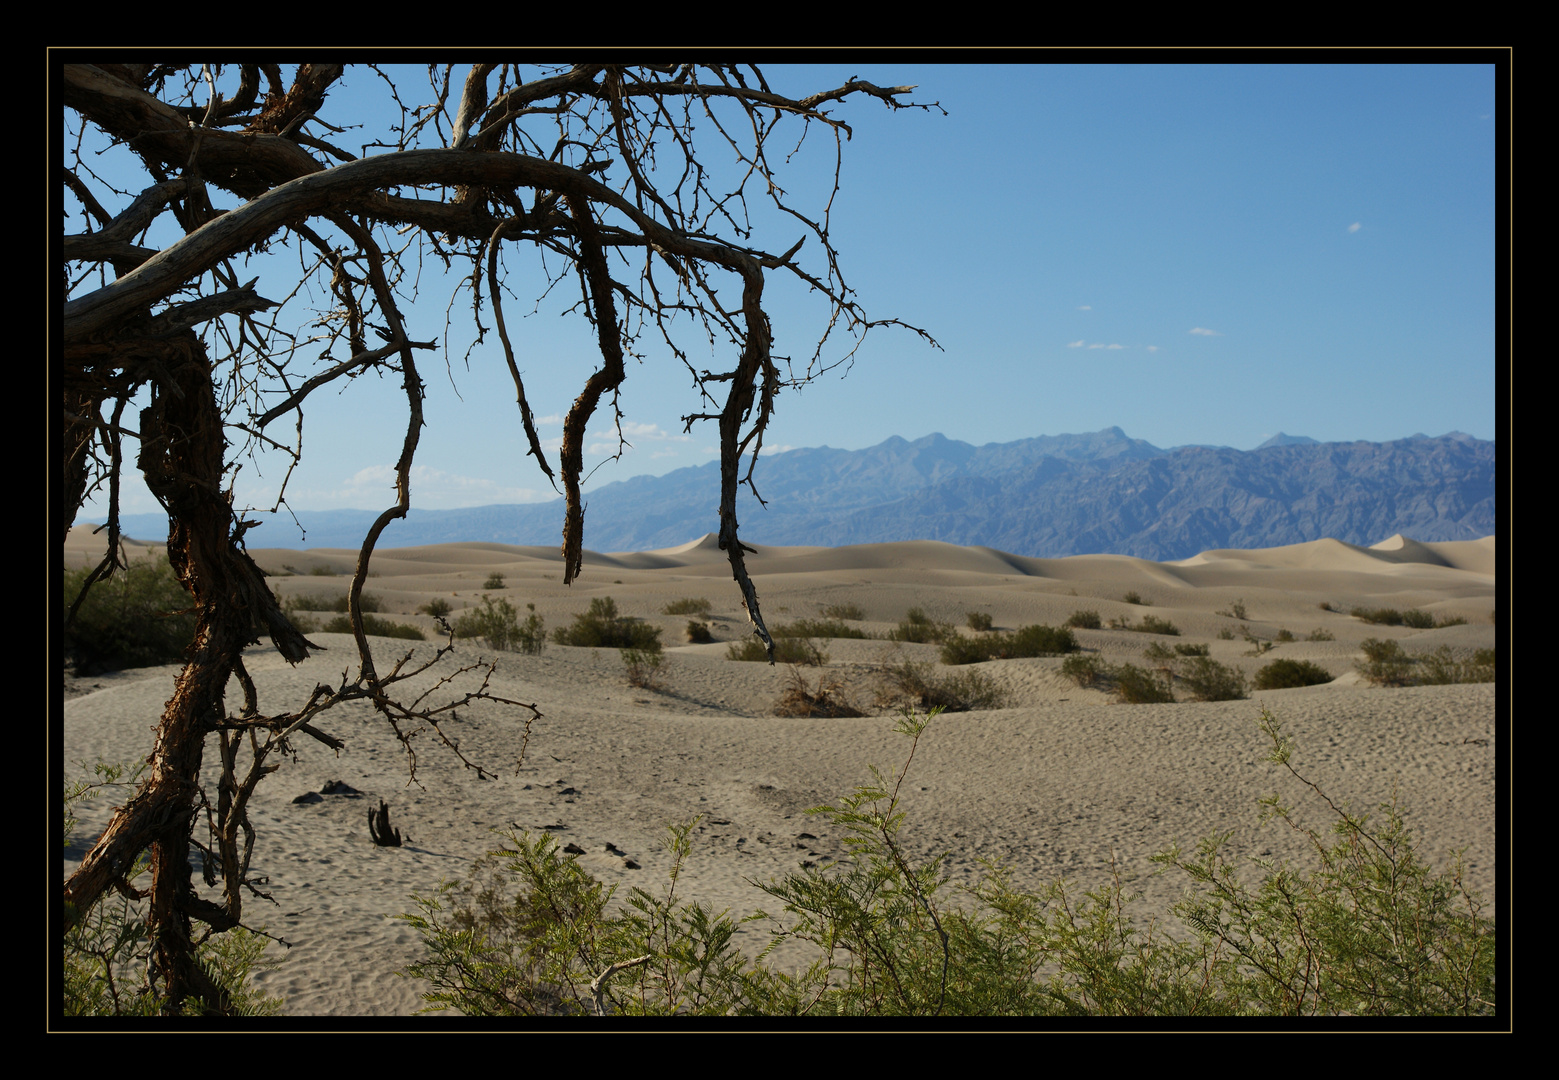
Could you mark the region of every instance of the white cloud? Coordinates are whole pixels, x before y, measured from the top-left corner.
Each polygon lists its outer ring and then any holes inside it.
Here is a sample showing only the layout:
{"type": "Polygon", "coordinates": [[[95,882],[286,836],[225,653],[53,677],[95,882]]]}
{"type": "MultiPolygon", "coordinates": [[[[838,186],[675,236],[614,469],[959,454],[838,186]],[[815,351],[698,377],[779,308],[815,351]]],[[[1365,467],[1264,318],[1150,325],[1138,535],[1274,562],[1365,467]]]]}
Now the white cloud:
{"type": "Polygon", "coordinates": [[[1085,340],[1081,339],[1068,344],[1067,348],[1082,348],[1085,344],[1085,340]]]}
{"type": "MultiPolygon", "coordinates": [[[[632,444],[645,441],[666,441],[687,442],[691,441],[691,436],[667,432],[660,428],[658,424],[623,421],[621,425],[622,437],[632,444]]],[[[608,426],[590,434],[599,439],[616,439],[617,433],[614,427],[608,426]]]]}
{"type": "Polygon", "coordinates": [[[765,455],[785,452],[796,448],[790,444],[776,445],[770,445],[766,444],[759,453],[765,455]]]}
{"type": "Polygon", "coordinates": [[[1193,335],[1210,336],[1223,336],[1220,332],[1202,327],[1194,327],[1188,332],[1193,335]]]}
{"type": "Polygon", "coordinates": [[[1146,347],[1146,351],[1153,353],[1158,351],[1159,347],[1156,345],[1151,345],[1146,347]]]}
{"type": "Polygon", "coordinates": [[[535,423],[542,425],[553,425],[563,423],[564,417],[559,414],[551,414],[547,416],[535,418],[535,423]]]}
{"type": "Polygon", "coordinates": [[[1350,225],[1347,230],[1350,234],[1355,233],[1362,228],[1362,223],[1356,222],[1350,225]]]}
{"type": "Polygon", "coordinates": [[[1092,349],[1120,350],[1126,347],[1115,343],[1108,344],[1102,343],[1094,343],[1087,346],[1087,348],[1092,349]]]}
{"type": "Polygon", "coordinates": [[[1077,310],[1084,311],[1092,311],[1091,305],[1081,305],[1077,310]]]}

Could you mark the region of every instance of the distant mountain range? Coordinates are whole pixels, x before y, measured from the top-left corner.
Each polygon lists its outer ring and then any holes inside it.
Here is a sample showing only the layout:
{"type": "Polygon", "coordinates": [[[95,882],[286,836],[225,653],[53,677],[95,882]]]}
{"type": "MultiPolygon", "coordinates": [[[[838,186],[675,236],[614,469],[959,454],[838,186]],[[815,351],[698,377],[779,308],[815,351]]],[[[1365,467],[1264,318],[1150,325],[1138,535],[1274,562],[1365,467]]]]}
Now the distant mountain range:
{"type": "MultiPolygon", "coordinates": [[[[1216,548],[1260,548],[1331,538],[1366,546],[1400,533],[1420,541],[1475,539],[1495,532],[1495,444],[1456,432],[1435,438],[1420,435],[1385,443],[1328,443],[1280,434],[1253,451],[1195,445],[1163,450],[1111,427],[1097,433],[1040,437],[979,447],[933,434],[911,442],[897,436],[863,450],[797,449],[761,459],[754,478],[768,508],[764,510],[744,488],[737,504],[742,538],[749,543],[823,547],[926,538],[1044,558],[1104,552],[1171,561],[1216,548]]],[[[675,546],[718,529],[719,464],[713,462],[656,477],[644,476],[603,486],[586,495],[585,547],[599,551],[640,551],[675,546]]],[[[419,511],[387,528],[379,545],[393,547],[469,541],[541,546],[560,542],[562,502],[419,511]]],[[[270,520],[247,535],[250,547],[357,547],[377,511],[298,511],[306,538],[288,518],[270,520]]],[[[126,515],[123,531],[136,538],[159,539],[167,532],[163,515],[126,515]]]]}

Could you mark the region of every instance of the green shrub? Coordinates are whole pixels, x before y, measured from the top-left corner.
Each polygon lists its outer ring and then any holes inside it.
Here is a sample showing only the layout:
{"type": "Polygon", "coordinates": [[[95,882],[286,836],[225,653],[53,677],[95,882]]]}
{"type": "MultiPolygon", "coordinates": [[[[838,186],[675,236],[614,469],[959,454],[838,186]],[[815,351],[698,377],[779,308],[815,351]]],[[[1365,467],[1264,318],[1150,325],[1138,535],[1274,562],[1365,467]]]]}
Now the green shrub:
{"type": "Polygon", "coordinates": [[[1176,644],[1173,651],[1177,655],[1187,657],[1206,657],[1210,655],[1210,647],[1205,644],[1176,644]]]}
{"type": "MultiPolygon", "coordinates": [[[[425,640],[426,636],[420,628],[413,625],[398,623],[369,614],[363,614],[364,634],[368,635],[411,640],[425,640]]],[[[343,614],[328,621],[322,628],[323,632],[349,634],[353,633],[350,616],[343,614]]]]}
{"type": "Polygon", "coordinates": [[[1270,690],[1301,687],[1329,683],[1334,679],[1326,669],[1310,661],[1299,661],[1281,658],[1265,665],[1254,676],[1253,685],[1256,690],[1270,690]]]}
{"type": "Polygon", "coordinates": [[[1108,665],[1097,656],[1091,655],[1073,654],[1066,658],[1060,669],[1062,675],[1073,680],[1080,687],[1097,687],[1106,680],[1110,669],[1108,665]]]}
{"type": "Polygon", "coordinates": [[[530,655],[539,655],[545,647],[544,621],[535,611],[534,603],[526,604],[529,613],[524,624],[520,625],[516,608],[507,599],[482,596],[477,607],[462,613],[453,629],[457,638],[481,638],[489,649],[504,651],[516,651],[530,655]]]}
{"type": "Polygon", "coordinates": [[[1234,636],[1232,631],[1225,627],[1220,629],[1216,635],[1219,640],[1233,640],[1234,636]]]}
{"type": "Polygon", "coordinates": [[[858,621],[864,620],[865,614],[862,608],[855,604],[835,604],[821,607],[820,612],[827,619],[858,621]]]}
{"type": "Polygon", "coordinates": [[[337,576],[337,571],[334,567],[327,564],[321,564],[310,567],[309,574],[312,576],[337,576]]]}
{"type": "Polygon", "coordinates": [[[707,598],[682,598],[667,604],[662,610],[664,615],[708,615],[712,609],[712,603],[707,598]]]}
{"type": "MultiPolygon", "coordinates": [[[[196,627],[190,598],[178,582],[165,556],[137,560],[92,586],[63,635],[64,651],[81,673],[181,662],[196,627]]],[[[80,594],[89,570],[63,571],[63,611],[68,613],[80,594]]]]}
{"type": "Polygon", "coordinates": [[[1407,686],[1412,680],[1412,659],[1406,655],[1396,641],[1370,638],[1362,641],[1360,647],[1367,659],[1356,664],[1358,672],[1371,683],[1378,686],[1407,686]]]}
{"type": "Polygon", "coordinates": [[[1087,629],[1101,629],[1101,622],[1099,612],[1090,610],[1086,611],[1079,610],[1074,612],[1069,616],[1064,625],[1068,627],[1087,629]]]}
{"type": "Polygon", "coordinates": [[[574,626],[567,628],[557,628],[552,635],[557,644],[581,647],[612,648],[657,652],[661,650],[660,629],[646,625],[639,618],[619,616],[614,600],[608,596],[591,599],[589,612],[574,616],[574,626]]]}
{"type": "Polygon", "coordinates": [[[770,629],[773,637],[807,637],[845,639],[868,639],[872,636],[860,628],[847,625],[841,620],[826,620],[800,619],[788,624],[777,624],[770,629]]]}
{"type": "Polygon", "coordinates": [[[920,608],[911,608],[896,629],[888,633],[887,638],[892,641],[916,643],[941,643],[957,636],[955,628],[949,623],[932,621],[920,608]]]}
{"type": "Polygon", "coordinates": [[[1494,649],[1477,650],[1470,661],[1458,660],[1449,646],[1442,646],[1432,652],[1416,657],[1417,667],[1413,681],[1418,684],[1435,685],[1462,683],[1494,682],[1494,649]]]}
{"type": "Polygon", "coordinates": [[[966,621],[969,628],[978,632],[987,632],[992,630],[993,618],[989,613],[977,612],[967,612],[966,621]]]}
{"type": "MultiPolygon", "coordinates": [[[[283,610],[290,616],[294,611],[315,612],[328,612],[347,613],[349,605],[349,593],[343,592],[335,595],[318,595],[300,594],[287,596],[282,602],[283,610]]],[[[380,612],[382,608],[382,600],[375,594],[365,591],[360,594],[359,601],[360,610],[364,612],[380,612]]]]}
{"type": "Polygon", "coordinates": [[[1179,661],[1174,667],[1174,674],[1181,684],[1188,689],[1194,699],[1205,702],[1239,700],[1248,697],[1245,678],[1239,670],[1222,664],[1203,655],[1179,661]]]}
{"type": "Polygon", "coordinates": [[[1143,658],[1163,663],[1173,660],[1177,654],[1161,643],[1153,642],[1143,652],[1143,658]]]}
{"type": "Polygon", "coordinates": [[[1174,698],[1168,676],[1161,678],[1157,673],[1141,669],[1129,664],[1123,664],[1110,670],[1110,677],[1116,697],[1120,702],[1132,704],[1173,703],[1174,698]]]}
{"type": "Polygon", "coordinates": [[[664,664],[663,656],[659,650],[621,649],[621,655],[624,663],[629,684],[638,688],[659,689],[658,679],[664,664]]]}
{"type": "MultiPolygon", "coordinates": [[[[794,665],[822,666],[828,662],[828,653],[822,649],[810,638],[776,637],[774,638],[775,652],[775,662],[794,665]]],[[[728,660],[767,662],[768,656],[761,640],[754,636],[728,645],[727,656],[728,660]]]]}
{"type": "Polygon", "coordinates": [[[1179,636],[1181,631],[1170,621],[1149,614],[1144,616],[1140,625],[1134,629],[1140,632],[1172,636],[1179,636]]]}
{"type": "Polygon", "coordinates": [[[977,638],[951,637],[941,647],[941,660],[948,665],[963,665],[997,659],[1012,659],[1051,656],[1078,651],[1080,647],[1070,629],[1034,625],[1022,627],[1011,633],[990,632],[977,638]]]}
{"type": "Polygon", "coordinates": [[[431,616],[440,617],[448,615],[452,610],[452,606],[449,601],[442,598],[438,598],[418,607],[418,612],[431,616]]]}
{"type": "Polygon", "coordinates": [[[798,668],[792,667],[790,684],[775,703],[774,712],[776,716],[801,717],[856,718],[866,715],[853,701],[849,687],[839,675],[820,675],[816,689],[810,686],[798,668]]]}
{"type": "Polygon", "coordinates": [[[1312,642],[1318,642],[1331,641],[1335,640],[1335,635],[1328,631],[1322,628],[1318,628],[1311,631],[1306,640],[1312,642]]]}
{"type": "Polygon", "coordinates": [[[1285,628],[1280,628],[1275,640],[1281,643],[1290,643],[1296,640],[1295,636],[1292,632],[1285,628]]]}
{"type": "Polygon", "coordinates": [[[559,850],[552,836],[507,831],[465,882],[441,884],[437,895],[413,898],[420,913],[400,915],[421,936],[425,956],[404,973],[430,982],[427,1011],[454,1009],[469,1015],[955,1016],[1493,1016],[1497,1007],[1497,927],[1482,916],[1483,900],[1464,886],[1462,862],[1437,875],[1417,855],[1396,802],[1381,804],[1383,825],[1345,810],[1292,764],[1293,748],[1276,719],[1263,710],[1259,728],[1272,745],[1267,758],[1333,811],[1331,840],[1299,819],[1276,795],[1261,800],[1264,821],[1277,820],[1309,837],[1312,867],[1256,861],[1259,880],[1229,862],[1230,831],[1204,838],[1190,855],[1174,844],[1151,859],[1190,881],[1186,897],[1172,909],[1184,926],[1178,934],[1136,925],[1120,878],[1082,895],[1063,881],[1029,894],[1015,889],[1003,867],[989,864],[975,884],[950,895],[947,855],[912,862],[902,838],[907,819],[899,797],[918,743],[937,712],[920,718],[907,710],[895,730],[911,740],[903,767],[888,774],[873,766],[870,780],[836,803],[810,810],[843,836],[850,858],[793,872],[758,887],[783,906],[779,914],[758,913],[770,925],[770,946],[753,962],[733,948],[734,923],[676,894],[698,819],[669,829],[669,880],[658,895],[635,887],[626,905],[559,850]],[[768,951],[786,943],[810,946],[817,960],[794,975],[765,966],[768,951]]]}
{"type": "Polygon", "coordinates": [[[1004,696],[993,680],[977,671],[961,672],[955,675],[937,676],[933,664],[906,660],[884,668],[885,691],[879,699],[882,704],[905,704],[913,708],[952,712],[1000,708],[1004,696]]]}
{"type": "Polygon", "coordinates": [[[1243,621],[1247,619],[1247,610],[1242,598],[1233,602],[1227,610],[1215,612],[1219,615],[1243,621]]]}
{"type": "Polygon", "coordinates": [[[697,620],[689,620],[686,631],[687,639],[690,643],[701,644],[713,642],[713,637],[708,623],[697,620]]]}
{"type": "Polygon", "coordinates": [[[505,588],[505,577],[502,573],[494,572],[489,575],[482,586],[484,590],[500,590],[505,588]]]}
{"type": "MultiPolygon", "coordinates": [[[[1430,629],[1436,627],[1436,621],[1431,613],[1415,609],[1404,611],[1388,608],[1370,609],[1357,607],[1350,611],[1352,615],[1367,623],[1381,625],[1400,625],[1415,629],[1430,629]]],[[[1451,622],[1442,623],[1439,625],[1455,625],[1466,622],[1461,619],[1451,622]]]]}
{"type": "Polygon", "coordinates": [[[1141,605],[1145,603],[1138,592],[1134,591],[1129,591],[1123,597],[1123,601],[1129,604],[1136,605],[1141,605]]]}

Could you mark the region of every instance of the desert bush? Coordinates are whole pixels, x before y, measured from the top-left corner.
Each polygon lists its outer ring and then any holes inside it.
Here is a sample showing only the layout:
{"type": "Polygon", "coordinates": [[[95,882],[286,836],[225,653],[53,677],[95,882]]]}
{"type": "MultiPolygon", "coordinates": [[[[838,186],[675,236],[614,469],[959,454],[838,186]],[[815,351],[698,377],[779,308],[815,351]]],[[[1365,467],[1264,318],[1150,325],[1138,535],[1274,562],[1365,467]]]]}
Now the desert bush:
{"type": "Polygon", "coordinates": [[[1175,655],[1187,657],[1208,657],[1211,649],[1205,644],[1191,644],[1175,644],[1174,649],[1175,655]]]}
{"type": "Polygon", "coordinates": [[[625,908],[612,905],[613,892],[560,852],[553,837],[510,831],[462,883],[444,883],[433,898],[413,897],[420,913],[401,915],[421,936],[426,954],[405,973],[431,982],[426,1011],[456,1009],[469,1015],[514,1015],[1121,1016],[1487,1016],[1496,1012],[1496,926],[1482,916],[1482,899],[1464,887],[1461,862],[1435,875],[1417,855],[1396,802],[1382,804],[1383,826],[1342,809],[1292,764],[1293,746],[1265,709],[1259,727],[1271,744],[1268,759],[1332,809],[1332,840],[1300,820],[1276,795],[1261,800],[1264,821],[1278,820],[1309,838],[1314,868],[1255,860],[1261,879],[1251,886],[1224,853],[1233,831],[1204,838],[1189,856],[1173,844],[1152,861],[1189,879],[1188,895],[1173,909],[1185,931],[1174,935],[1135,925],[1120,877],[1081,896],[1065,881],[1030,894],[1014,889],[1004,868],[990,864],[975,884],[950,897],[947,855],[913,863],[901,838],[906,818],[899,799],[917,745],[938,711],[920,717],[907,709],[894,729],[910,740],[904,765],[894,773],[872,767],[870,780],[836,803],[809,810],[844,834],[850,858],[820,867],[811,865],[758,887],[784,906],[778,914],[758,913],[770,925],[771,945],[753,962],[734,949],[732,921],[675,895],[698,819],[668,831],[673,863],[661,896],[635,888],[625,908]],[[812,946],[818,959],[796,975],[769,969],[763,958],[787,941],[812,946]]]}
{"type": "Polygon", "coordinates": [[[534,603],[527,604],[528,615],[524,624],[520,625],[516,608],[507,599],[482,596],[476,608],[463,612],[454,625],[454,634],[460,638],[481,638],[489,649],[517,652],[538,656],[544,649],[546,639],[543,619],[535,611],[534,603]]]}
{"type": "Polygon", "coordinates": [[[1122,597],[1123,601],[1129,604],[1136,605],[1141,605],[1145,603],[1138,592],[1134,591],[1129,591],[1122,597]]]}
{"type": "Polygon", "coordinates": [[[1090,610],[1086,611],[1079,610],[1074,612],[1069,616],[1064,625],[1068,627],[1087,629],[1101,629],[1101,622],[1099,612],[1090,610]]]}
{"type": "MultiPolygon", "coordinates": [[[[363,626],[365,635],[411,640],[426,640],[426,635],[420,628],[409,624],[398,623],[369,614],[363,614],[363,626]]],[[[343,614],[330,620],[321,627],[323,632],[349,634],[353,633],[350,616],[343,614]]]]}
{"type": "Polygon", "coordinates": [[[1035,625],[1022,627],[1010,633],[990,632],[977,638],[951,637],[941,647],[941,658],[944,664],[959,665],[984,662],[988,660],[1026,658],[1059,655],[1077,651],[1080,647],[1070,629],[1035,625]]]}
{"type": "Polygon", "coordinates": [[[1063,676],[1071,679],[1080,687],[1092,687],[1100,685],[1108,676],[1109,665],[1097,656],[1091,655],[1074,654],[1068,656],[1061,665],[1060,671],[1063,676]]]}
{"type": "Polygon", "coordinates": [[[1247,619],[1247,610],[1242,598],[1233,602],[1227,610],[1219,611],[1215,614],[1243,621],[1247,619]]]}
{"type": "MultiPolygon", "coordinates": [[[[144,898],[130,895],[136,881],[150,866],[144,853],[124,875],[125,891],[105,896],[64,933],[62,1003],[64,1016],[156,1016],[164,1013],[166,1002],[149,980],[148,939],[144,898]]],[[[283,1001],[257,992],[250,981],[256,971],[278,967],[280,961],[265,958],[267,938],[242,926],[197,945],[195,959],[226,999],[229,1015],[264,1016],[279,1013],[283,1001]]],[[[110,788],[129,789],[140,773],[128,774],[124,766],[98,762],[91,778],[64,783],[64,843],[68,849],[77,823],[75,809],[110,788]]],[[[193,996],[185,1001],[185,1015],[199,1015],[200,1000],[193,996]]]]}
{"type": "Polygon", "coordinates": [[[492,572],[486,579],[482,587],[485,590],[500,590],[505,588],[505,577],[502,573],[496,572],[492,572]]]}
{"type": "Polygon", "coordinates": [[[1318,603],[1318,609],[1329,612],[1339,612],[1340,610],[1336,605],[1328,601],[1323,601],[1318,603]]]}
{"type": "Polygon", "coordinates": [[[899,663],[887,665],[882,672],[884,687],[878,703],[885,705],[905,705],[912,708],[953,712],[1001,708],[1004,696],[992,679],[977,671],[961,672],[954,675],[938,676],[932,663],[905,660],[899,663]]]}
{"type": "MultiPolygon", "coordinates": [[[[93,585],[63,633],[64,652],[84,675],[106,670],[166,664],[181,661],[196,629],[189,596],[178,582],[165,556],[133,561],[110,577],[93,585]]],[[[82,592],[89,570],[63,570],[63,612],[68,614],[82,592]]]]}
{"type": "Polygon", "coordinates": [[[555,629],[552,639],[559,644],[579,647],[624,648],[657,653],[661,648],[660,629],[646,625],[638,618],[619,615],[614,600],[610,597],[598,597],[591,600],[588,612],[574,616],[573,627],[555,629]]]}
{"type": "Polygon", "coordinates": [[[337,576],[337,570],[332,566],[325,564],[310,567],[309,574],[312,576],[337,576]]]}
{"type": "MultiPolygon", "coordinates": [[[[1432,629],[1438,624],[1431,613],[1415,609],[1403,611],[1389,608],[1366,609],[1360,606],[1351,610],[1351,615],[1371,624],[1382,625],[1400,625],[1415,629],[1432,629]]],[[[1456,625],[1465,623],[1464,619],[1456,617],[1451,620],[1437,625],[1456,625]]]]}
{"type": "Polygon", "coordinates": [[[1412,658],[1407,656],[1396,641],[1370,638],[1359,644],[1367,659],[1356,664],[1356,670],[1371,683],[1378,686],[1408,686],[1412,680],[1412,658]]]}
{"type": "Polygon", "coordinates": [[[448,615],[452,610],[452,606],[449,601],[442,598],[437,598],[418,607],[417,612],[435,617],[442,617],[448,615]]]}
{"type": "Polygon", "coordinates": [[[993,618],[989,613],[977,612],[968,612],[966,616],[966,623],[969,628],[978,632],[987,632],[992,630],[993,618]]]}
{"type": "Polygon", "coordinates": [[[1332,676],[1326,669],[1310,661],[1299,661],[1288,659],[1280,659],[1265,665],[1254,676],[1253,685],[1256,690],[1271,690],[1324,684],[1332,682],[1332,676]]]}
{"type": "Polygon", "coordinates": [[[820,607],[820,613],[827,619],[858,621],[864,620],[865,614],[862,608],[855,604],[834,604],[820,607]]]}
{"type": "Polygon", "coordinates": [[[713,637],[708,623],[700,620],[689,620],[686,631],[687,639],[690,643],[701,644],[713,642],[713,637]]]}
{"type": "Polygon", "coordinates": [[[1171,621],[1150,614],[1144,615],[1140,625],[1134,628],[1139,632],[1173,636],[1180,636],[1180,631],[1171,621]]]}
{"type": "Polygon", "coordinates": [[[790,684],[775,703],[774,712],[777,716],[846,718],[861,717],[866,715],[853,701],[850,689],[843,678],[837,675],[820,675],[816,688],[811,687],[798,668],[792,667],[790,684]]]}
{"type": "MultiPolygon", "coordinates": [[[[328,612],[347,613],[349,606],[349,593],[344,592],[330,596],[302,594],[290,595],[283,600],[283,610],[290,616],[294,611],[313,612],[328,612]]],[[[379,613],[382,609],[382,599],[376,594],[365,591],[360,594],[359,601],[360,611],[379,613]]]]}
{"type": "Polygon", "coordinates": [[[1477,650],[1470,661],[1457,659],[1449,646],[1442,646],[1434,651],[1416,657],[1417,664],[1413,680],[1415,684],[1436,685],[1462,683],[1495,682],[1494,663],[1494,649],[1477,650]]]}
{"type": "Polygon", "coordinates": [[[1234,636],[1233,632],[1229,629],[1225,627],[1220,629],[1216,635],[1219,640],[1233,640],[1234,636]]]}
{"type": "Polygon", "coordinates": [[[659,677],[663,668],[664,658],[659,650],[622,649],[621,654],[629,684],[637,688],[660,689],[659,677]]]}
{"type": "Polygon", "coordinates": [[[955,628],[949,623],[932,621],[919,607],[909,610],[896,629],[888,632],[887,639],[893,641],[916,643],[941,643],[957,636],[955,628]]]}
{"type": "Polygon", "coordinates": [[[1289,630],[1281,627],[1276,636],[1275,640],[1280,643],[1290,643],[1296,640],[1295,635],[1289,630]]]}
{"type": "Polygon", "coordinates": [[[1306,641],[1317,642],[1331,641],[1335,640],[1335,635],[1323,628],[1316,628],[1307,635],[1306,641]]]}
{"type": "Polygon", "coordinates": [[[1156,672],[1140,669],[1129,663],[1110,668],[1109,677],[1118,701],[1131,704],[1174,703],[1172,684],[1166,673],[1162,680],[1156,672]]]}
{"type": "Polygon", "coordinates": [[[770,630],[772,637],[803,637],[857,639],[868,639],[872,636],[861,628],[850,626],[839,620],[799,619],[789,624],[777,624],[770,630]]]}
{"type": "Polygon", "coordinates": [[[1245,678],[1239,670],[1222,664],[1203,655],[1184,659],[1174,665],[1173,670],[1175,677],[1191,694],[1194,699],[1205,702],[1239,700],[1248,697],[1245,678]]]}
{"type": "Polygon", "coordinates": [[[683,598],[670,602],[661,610],[664,615],[708,615],[712,609],[712,604],[707,598],[683,598]]]}
{"type": "MultiPolygon", "coordinates": [[[[775,651],[775,662],[796,665],[821,666],[828,662],[829,655],[810,638],[776,637],[774,639],[775,651]]],[[[737,642],[732,642],[727,649],[727,660],[768,662],[768,656],[761,639],[750,637],[737,642]]]]}

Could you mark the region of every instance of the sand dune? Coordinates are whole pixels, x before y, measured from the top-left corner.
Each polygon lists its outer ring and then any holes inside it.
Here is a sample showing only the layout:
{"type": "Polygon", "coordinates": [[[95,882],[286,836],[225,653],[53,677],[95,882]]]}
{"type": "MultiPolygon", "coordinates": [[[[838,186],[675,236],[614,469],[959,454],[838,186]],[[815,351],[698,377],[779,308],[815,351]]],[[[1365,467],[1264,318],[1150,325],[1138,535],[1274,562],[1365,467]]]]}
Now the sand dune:
{"type": "MultiPolygon", "coordinates": [[[[1460,654],[1495,644],[1496,541],[1424,544],[1398,537],[1367,549],[1328,540],[1260,551],[1211,551],[1173,564],[1111,556],[1037,559],[925,541],[837,548],[761,548],[747,559],[770,623],[817,616],[825,605],[861,607],[863,628],[882,634],[914,607],[962,627],[968,612],[989,614],[997,628],[1063,621],[1077,609],[1135,621],[1149,613],[1174,622],[1183,636],[1165,640],[1123,630],[1079,630],[1081,644],[1114,662],[1137,661],[1151,640],[1207,643],[1213,658],[1251,674],[1275,657],[1313,660],[1337,677],[1333,683],[1234,702],[1123,706],[1061,678],[1058,659],[995,661],[980,668],[1007,693],[1006,708],[938,717],[921,743],[908,784],[906,843],[922,858],[947,851],[955,881],[972,880],[983,857],[1003,860],[1029,889],[1064,876],[1088,888],[1105,882],[1113,856],[1129,886],[1141,890],[1138,918],[1164,915],[1183,882],[1153,875],[1148,857],[1166,845],[1233,828],[1236,853],[1303,860],[1304,845],[1286,828],[1257,825],[1257,797],[1279,789],[1324,830],[1325,808],[1266,766],[1255,721],[1264,705],[1284,720],[1300,748],[1296,763],[1338,798],[1368,807],[1398,789],[1420,849],[1439,864],[1464,847],[1471,883],[1494,900],[1498,846],[1495,828],[1496,714],[1494,685],[1373,689],[1353,672],[1363,638],[1395,638],[1411,653],[1447,645],[1460,654]],[[1422,631],[1366,624],[1344,613],[1356,606],[1418,607],[1467,624],[1422,631]],[[1258,658],[1236,630],[1270,641],[1285,629],[1297,638],[1258,658]]],[[[560,627],[602,595],[661,630],[668,649],[662,690],[631,689],[615,652],[548,645],[542,656],[500,655],[493,685],[498,694],[536,703],[541,712],[520,765],[521,720],[493,706],[464,710],[456,726],[462,751],[498,775],[479,782],[434,744],[419,750],[418,787],[407,784],[405,753],[367,709],[341,708],[323,726],[348,744],[339,757],[316,743],[300,744],[255,796],[256,873],[268,876],[276,906],[251,901],[247,916],[294,944],[281,968],[260,979],[296,1015],[406,1015],[419,1008],[418,984],[393,975],[420,954],[417,936],[392,918],[494,844],[493,827],[544,829],[585,849],[580,862],[608,882],[658,889],[664,884],[663,826],[702,814],[679,892],[741,915],[773,903],[750,884],[845,853],[837,831],[804,812],[865,782],[869,765],[896,766],[907,749],[886,715],[853,720],[776,718],[772,707],[791,673],[725,658],[726,645],[748,632],[724,555],[711,538],[645,553],[587,553],[583,578],[566,588],[556,549],[477,543],[378,551],[366,589],[380,597],[384,617],[434,628],[416,608],[440,597],[458,611],[496,594],[560,627]],[[685,644],[686,617],[661,613],[671,600],[708,598],[715,644],[685,644]],[[400,850],[370,844],[364,811],[382,797],[408,840],[400,850]],[[363,793],[297,805],[294,801],[338,779],[363,793]],[[482,589],[491,573],[505,575],[501,593],[482,589]]],[[[76,680],[64,704],[64,760],[141,759],[177,669],[167,666],[76,680]]],[[[268,709],[291,708],[355,661],[350,637],[312,634],[325,651],[295,669],[259,646],[245,659],[268,709]]],[[[355,551],[254,550],[281,595],[344,593],[355,551]]],[[[826,643],[831,668],[868,700],[885,662],[937,659],[934,646],[840,639],[826,643]]],[[[67,566],[94,562],[101,539],[77,528],[66,545],[67,566]]],[[[416,643],[373,639],[380,667],[416,643]]],[[[107,819],[107,803],[88,807],[81,836],[91,838],[107,819]]],[[[752,955],[766,940],[751,924],[738,937],[752,955]]],[[[462,641],[456,661],[491,654],[462,641]]]]}

